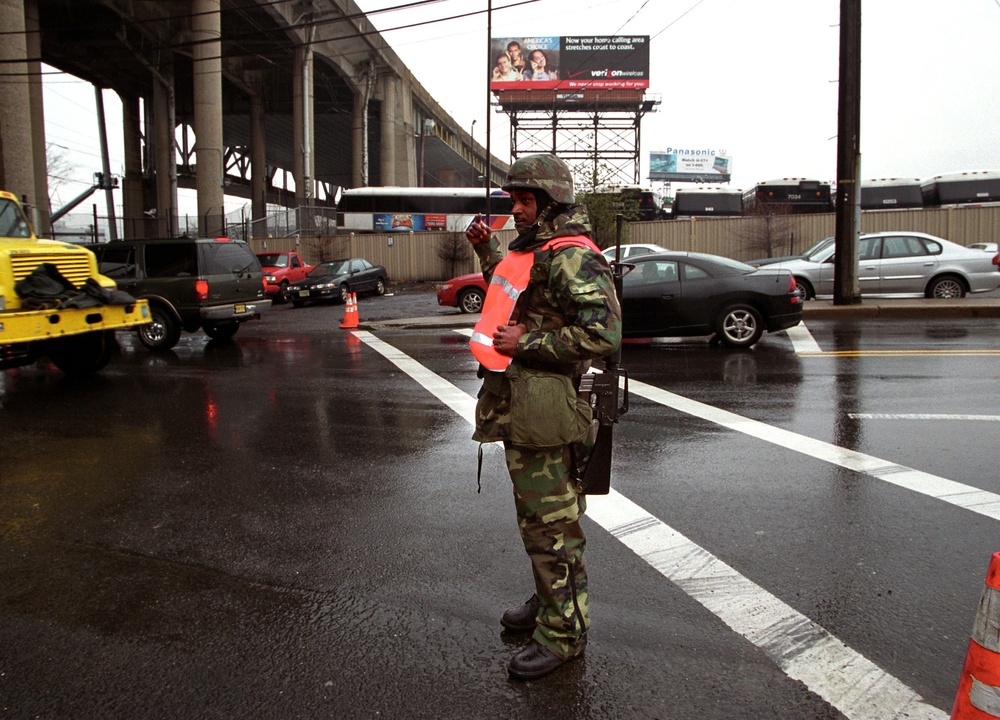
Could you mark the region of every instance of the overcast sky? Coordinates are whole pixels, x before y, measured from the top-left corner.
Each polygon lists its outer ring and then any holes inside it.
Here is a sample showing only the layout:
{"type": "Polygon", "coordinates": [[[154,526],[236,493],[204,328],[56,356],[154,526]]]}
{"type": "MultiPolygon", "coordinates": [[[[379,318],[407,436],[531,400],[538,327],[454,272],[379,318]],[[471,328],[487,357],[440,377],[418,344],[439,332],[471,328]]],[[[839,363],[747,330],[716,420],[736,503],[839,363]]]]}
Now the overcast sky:
{"type": "MultiPolygon", "coordinates": [[[[732,187],[746,188],[761,180],[785,177],[808,177],[834,181],[836,168],[839,42],[839,1],[830,0],[542,0],[511,9],[498,9],[517,0],[493,0],[493,36],[598,35],[649,35],[651,63],[650,94],[661,99],[658,110],[645,116],[641,130],[642,181],[647,181],[649,152],[671,147],[724,149],[732,157],[732,187]]],[[[862,0],[862,177],[926,177],[953,171],[1000,168],[1000,0],[862,0]]],[[[475,118],[477,138],[484,142],[485,116],[486,21],[482,16],[392,31],[388,28],[486,7],[486,0],[448,0],[415,9],[372,14],[370,19],[433,97],[467,129],[475,118]]],[[[493,115],[492,151],[503,159],[508,157],[510,127],[506,114],[493,115]]],[[[367,12],[400,4],[399,0],[355,0],[367,12]]]]}
{"type": "MultiPolygon", "coordinates": [[[[648,93],[661,99],[657,111],[646,115],[641,128],[642,183],[647,181],[649,152],[672,147],[726,151],[732,159],[732,187],[744,189],[762,180],[793,176],[835,181],[839,34],[839,1],[830,0],[542,0],[504,9],[517,0],[493,0],[493,36],[650,35],[651,77],[648,93]]],[[[1000,168],[1000,0],[863,0],[862,39],[862,178],[901,177],[923,178],[954,171],[1000,168]]],[[[458,123],[486,141],[487,14],[396,30],[389,29],[487,8],[487,0],[443,0],[417,8],[371,14],[370,19],[418,80],[458,123]]],[[[69,161],[75,166],[76,181],[59,189],[62,203],[77,195],[100,165],[92,87],[51,76],[45,81],[47,141],[66,148],[69,161]]],[[[114,173],[121,174],[120,104],[113,93],[105,95],[114,173]]],[[[509,159],[509,121],[503,113],[492,115],[491,151],[502,159],[509,159]]],[[[400,5],[406,0],[355,0],[367,12],[400,5]]]]}

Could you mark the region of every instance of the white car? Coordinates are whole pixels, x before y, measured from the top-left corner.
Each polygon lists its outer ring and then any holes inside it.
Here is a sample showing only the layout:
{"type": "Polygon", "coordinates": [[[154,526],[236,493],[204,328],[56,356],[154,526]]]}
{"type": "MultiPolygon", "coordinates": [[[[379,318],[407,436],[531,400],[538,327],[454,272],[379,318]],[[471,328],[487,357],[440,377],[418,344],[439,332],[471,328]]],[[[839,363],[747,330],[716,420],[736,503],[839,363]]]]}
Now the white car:
{"type": "MultiPolygon", "coordinates": [[[[667,251],[667,248],[654,244],[622,244],[620,247],[621,250],[620,261],[625,262],[632,258],[648,254],[667,251]]],[[[602,253],[610,263],[616,259],[616,249],[614,245],[602,251],[602,253]]]]}
{"type": "MultiPolygon", "coordinates": [[[[918,232],[882,232],[861,236],[859,241],[858,276],[862,296],[918,296],[930,298],[960,298],[969,293],[991,292],[1000,288],[1000,255],[978,249],[968,248],[938,237],[918,232]]],[[[774,264],[770,267],[781,267],[791,270],[803,299],[834,295],[834,243],[821,247],[806,257],[774,264]]]]}

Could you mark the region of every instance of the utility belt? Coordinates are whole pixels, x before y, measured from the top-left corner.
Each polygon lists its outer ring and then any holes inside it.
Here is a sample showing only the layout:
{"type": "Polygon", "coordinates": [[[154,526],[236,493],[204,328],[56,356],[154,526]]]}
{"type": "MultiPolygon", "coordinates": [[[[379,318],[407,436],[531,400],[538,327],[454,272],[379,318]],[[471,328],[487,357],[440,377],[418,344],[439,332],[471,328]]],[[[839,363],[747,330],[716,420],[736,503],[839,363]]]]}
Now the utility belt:
{"type": "MultiPolygon", "coordinates": [[[[506,439],[514,445],[535,449],[552,449],[584,441],[590,433],[593,417],[589,392],[580,392],[580,377],[576,372],[577,365],[573,363],[570,374],[552,371],[553,364],[527,363],[517,360],[511,364],[505,372],[483,371],[483,390],[499,397],[509,397],[509,422],[506,439]]],[[[570,366],[566,363],[557,365],[563,369],[570,366]]]]}
{"type": "MultiPolygon", "coordinates": [[[[543,372],[566,375],[566,376],[579,378],[580,374],[580,363],[576,362],[564,363],[557,363],[517,359],[516,364],[528,369],[543,372]]],[[[477,376],[485,380],[490,374],[503,377],[506,372],[502,370],[498,371],[491,370],[480,364],[477,376]]]]}

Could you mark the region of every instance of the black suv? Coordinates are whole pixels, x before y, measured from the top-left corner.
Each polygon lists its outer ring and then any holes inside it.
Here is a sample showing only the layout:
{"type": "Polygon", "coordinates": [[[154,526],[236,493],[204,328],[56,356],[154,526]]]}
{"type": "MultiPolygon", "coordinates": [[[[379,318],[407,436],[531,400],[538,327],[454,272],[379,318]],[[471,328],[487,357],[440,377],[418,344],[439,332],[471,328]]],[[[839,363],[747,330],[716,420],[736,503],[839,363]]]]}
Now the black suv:
{"type": "Polygon", "coordinates": [[[151,350],[168,350],[178,342],[181,330],[194,332],[201,328],[213,339],[228,339],[234,336],[241,322],[260,317],[260,313],[270,308],[272,301],[265,299],[262,270],[254,253],[246,243],[223,238],[213,239],[174,238],[158,240],[126,240],[87,246],[96,254],[100,273],[116,280],[118,288],[149,302],[152,322],[137,328],[140,341],[151,350]]]}

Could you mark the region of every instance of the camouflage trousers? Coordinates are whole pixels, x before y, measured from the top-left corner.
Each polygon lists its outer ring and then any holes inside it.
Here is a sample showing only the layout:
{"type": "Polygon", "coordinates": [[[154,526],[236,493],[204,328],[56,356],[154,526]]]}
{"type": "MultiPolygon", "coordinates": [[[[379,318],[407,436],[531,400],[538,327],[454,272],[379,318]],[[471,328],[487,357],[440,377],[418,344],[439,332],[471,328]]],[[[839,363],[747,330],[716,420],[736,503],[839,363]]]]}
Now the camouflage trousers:
{"type": "Polygon", "coordinates": [[[586,508],[585,496],[578,491],[569,471],[571,459],[569,447],[550,450],[535,450],[506,444],[506,462],[512,481],[517,519],[523,544],[532,564],[536,593],[540,602],[533,639],[550,649],[561,657],[573,656],[581,650],[589,624],[587,576],[584,558],[585,538],[580,522],[586,508]]]}

